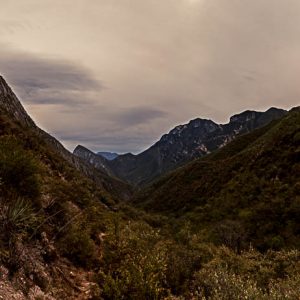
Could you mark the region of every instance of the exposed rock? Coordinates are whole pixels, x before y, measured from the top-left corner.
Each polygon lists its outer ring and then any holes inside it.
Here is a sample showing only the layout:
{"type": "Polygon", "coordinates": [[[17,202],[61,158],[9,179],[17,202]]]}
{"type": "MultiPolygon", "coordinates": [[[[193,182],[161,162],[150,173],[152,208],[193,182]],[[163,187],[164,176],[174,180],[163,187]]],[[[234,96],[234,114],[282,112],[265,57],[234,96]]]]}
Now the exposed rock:
{"type": "Polygon", "coordinates": [[[197,118],[191,121],[187,124],[177,126],[167,134],[163,135],[159,141],[147,150],[137,155],[128,154],[120,155],[113,160],[109,161],[82,146],[75,147],[74,154],[80,157],[100,170],[103,169],[112,174],[135,185],[143,185],[148,183],[157,177],[195,158],[203,156],[223,147],[233,140],[237,135],[247,133],[285,115],[287,112],[281,109],[272,108],[264,112],[248,111],[232,116],[228,124],[217,124],[210,120],[197,118]]]}
{"type": "Polygon", "coordinates": [[[0,108],[5,109],[5,111],[19,121],[28,126],[36,127],[35,123],[33,121],[29,116],[21,104],[17,97],[9,86],[6,82],[2,76],[0,76],[0,108]]]}

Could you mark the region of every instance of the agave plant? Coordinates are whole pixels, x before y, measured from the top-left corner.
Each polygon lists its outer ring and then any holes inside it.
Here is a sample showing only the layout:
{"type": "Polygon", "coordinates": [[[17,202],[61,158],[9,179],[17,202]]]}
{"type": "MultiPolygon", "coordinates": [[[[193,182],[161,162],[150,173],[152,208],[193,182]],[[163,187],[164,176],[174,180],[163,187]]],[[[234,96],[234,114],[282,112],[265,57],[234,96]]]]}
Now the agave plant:
{"type": "Polygon", "coordinates": [[[24,232],[30,229],[34,228],[37,223],[38,219],[37,215],[34,211],[29,201],[23,198],[19,197],[14,197],[10,201],[4,204],[0,209],[0,224],[2,231],[6,236],[10,236],[19,233],[24,232]]]}

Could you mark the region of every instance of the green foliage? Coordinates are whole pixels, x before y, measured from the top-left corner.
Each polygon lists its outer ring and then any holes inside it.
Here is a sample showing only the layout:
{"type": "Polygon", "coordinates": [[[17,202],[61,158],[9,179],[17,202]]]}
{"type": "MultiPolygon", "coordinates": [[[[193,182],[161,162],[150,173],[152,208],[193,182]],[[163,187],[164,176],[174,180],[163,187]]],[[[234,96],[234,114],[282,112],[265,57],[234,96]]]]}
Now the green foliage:
{"type": "Polygon", "coordinates": [[[13,273],[21,267],[19,255],[16,250],[19,246],[21,240],[29,240],[36,232],[43,220],[43,215],[40,213],[35,211],[28,199],[20,198],[20,196],[15,195],[11,195],[10,198],[1,203],[0,208],[0,260],[8,266],[11,274],[13,273]]]}
{"type": "Polygon", "coordinates": [[[106,299],[160,299],[167,294],[166,284],[167,252],[166,244],[162,242],[159,232],[143,222],[135,223],[136,222],[123,223],[117,216],[111,222],[104,245],[104,266],[103,271],[99,273],[98,281],[103,291],[103,297],[106,299]]]}
{"type": "Polygon", "coordinates": [[[192,288],[194,296],[203,299],[258,299],[256,300],[265,299],[298,299],[300,292],[299,286],[300,274],[299,251],[281,252],[269,252],[263,255],[253,250],[244,252],[240,255],[236,255],[228,249],[223,247],[217,249],[212,260],[203,266],[200,271],[196,273],[192,288]]]}
{"type": "Polygon", "coordinates": [[[8,241],[18,234],[27,232],[32,231],[37,227],[40,221],[40,217],[34,210],[28,200],[15,196],[10,199],[1,205],[0,210],[0,223],[1,229],[2,241],[8,241]]]}
{"type": "Polygon", "coordinates": [[[300,155],[299,148],[300,112],[295,110],[282,119],[249,134],[241,136],[223,148],[212,154],[192,162],[159,180],[136,196],[135,203],[141,207],[149,211],[162,213],[166,216],[173,218],[174,222],[191,221],[193,232],[204,231],[207,240],[230,247],[238,252],[248,247],[250,243],[261,250],[300,247],[299,224],[298,216],[300,215],[299,198],[300,155]]]}
{"type": "Polygon", "coordinates": [[[88,232],[81,228],[76,224],[72,224],[64,236],[60,241],[60,249],[63,255],[70,259],[75,265],[80,266],[86,268],[90,268],[95,267],[98,263],[97,253],[95,244],[88,233],[88,232]]]}
{"type": "Polygon", "coordinates": [[[18,256],[25,242],[33,243],[32,237],[39,239],[39,232],[43,227],[60,260],[62,255],[75,265],[97,273],[96,281],[100,289],[97,293],[97,299],[282,299],[300,299],[300,257],[298,251],[284,248],[300,248],[299,227],[300,204],[299,191],[299,113],[295,112],[280,121],[238,139],[226,147],[203,159],[194,162],[157,182],[144,193],[140,194],[144,205],[148,212],[141,211],[128,205],[118,205],[119,212],[110,212],[109,207],[115,206],[114,197],[107,193],[109,181],[96,186],[77,171],[33,130],[27,129],[0,116],[0,262],[8,261],[9,270],[20,268],[18,256]],[[165,215],[153,214],[149,211],[160,211],[165,215]]]}
{"type": "Polygon", "coordinates": [[[14,137],[9,137],[5,136],[0,138],[0,177],[3,184],[1,188],[3,193],[9,189],[23,197],[29,197],[32,199],[38,198],[40,191],[40,183],[38,174],[39,170],[38,164],[31,154],[22,147],[14,137]]]}
{"type": "Polygon", "coordinates": [[[1,224],[3,229],[6,233],[11,234],[14,232],[21,232],[33,227],[37,222],[38,218],[31,205],[27,200],[17,197],[14,200],[10,199],[9,203],[4,204],[1,208],[1,224]]]}
{"type": "Polygon", "coordinates": [[[272,251],[262,254],[252,248],[238,253],[224,246],[218,247],[202,242],[201,234],[193,234],[188,223],[181,225],[181,229],[176,236],[176,242],[170,235],[153,228],[141,221],[132,222],[125,220],[124,216],[112,214],[105,222],[108,226],[101,243],[103,254],[101,266],[97,278],[101,291],[101,296],[105,299],[224,299],[297,299],[300,295],[299,285],[300,275],[300,255],[298,251],[282,251],[278,252],[272,251]]]}

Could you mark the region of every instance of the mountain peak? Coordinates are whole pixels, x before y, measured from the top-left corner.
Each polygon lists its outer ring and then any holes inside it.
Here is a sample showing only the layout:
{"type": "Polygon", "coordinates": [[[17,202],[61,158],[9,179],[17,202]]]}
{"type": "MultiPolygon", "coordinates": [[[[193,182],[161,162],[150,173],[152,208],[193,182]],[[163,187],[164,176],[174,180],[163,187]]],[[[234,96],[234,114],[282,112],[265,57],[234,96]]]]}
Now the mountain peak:
{"type": "Polygon", "coordinates": [[[169,133],[162,136],[161,140],[163,141],[169,138],[170,136],[175,135],[180,135],[185,132],[187,133],[191,130],[197,129],[198,128],[208,132],[212,132],[218,128],[218,124],[217,124],[211,120],[207,119],[197,118],[190,121],[187,124],[179,125],[172,129],[169,133]]]}
{"type": "Polygon", "coordinates": [[[3,110],[7,113],[13,117],[18,121],[27,126],[35,127],[36,126],[32,119],[31,119],[18,99],[4,78],[0,75],[0,110],[3,110]]]}
{"type": "Polygon", "coordinates": [[[261,114],[258,112],[250,110],[247,110],[241,113],[237,114],[236,114],[231,117],[230,118],[230,123],[237,122],[241,122],[243,123],[252,120],[256,118],[258,114],[261,114]]]}
{"type": "Polygon", "coordinates": [[[87,148],[81,145],[77,145],[74,150],[73,153],[74,151],[74,153],[78,151],[83,151],[81,150],[86,151],[93,152],[91,151],[87,148]]]}
{"type": "Polygon", "coordinates": [[[258,120],[260,122],[265,123],[269,122],[273,119],[277,119],[277,118],[281,117],[287,113],[287,111],[285,110],[274,107],[270,108],[264,112],[255,111],[251,110],[247,110],[241,113],[233,115],[230,119],[230,123],[239,122],[239,123],[243,123],[254,120],[258,120]]]}

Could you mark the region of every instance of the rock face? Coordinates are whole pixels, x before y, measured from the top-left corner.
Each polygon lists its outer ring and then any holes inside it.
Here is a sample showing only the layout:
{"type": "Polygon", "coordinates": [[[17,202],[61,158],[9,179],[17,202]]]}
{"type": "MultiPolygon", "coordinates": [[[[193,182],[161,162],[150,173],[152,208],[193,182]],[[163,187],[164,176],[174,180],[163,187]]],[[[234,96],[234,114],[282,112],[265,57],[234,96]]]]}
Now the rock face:
{"type": "Polygon", "coordinates": [[[105,171],[107,174],[112,175],[113,175],[113,173],[111,169],[109,168],[108,164],[108,160],[102,156],[101,155],[97,155],[93,152],[86,148],[80,145],[78,145],[74,150],[74,154],[78,157],[82,158],[85,161],[92,165],[97,169],[105,171]]]}
{"type": "Polygon", "coordinates": [[[163,135],[160,140],[147,150],[137,155],[128,154],[120,155],[112,161],[104,160],[99,160],[97,155],[86,149],[88,151],[77,151],[77,147],[74,153],[98,167],[104,165],[114,175],[135,185],[143,185],[148,183],[158,176],[163,174],[195,158],[203,156],[224,146],[234,139],[238,135],[250,132],[255,129],[266,125],[270,122],[283,116],[287,113],[284,109],[271,108],[265,112],[248,111],[232,116],[228,124],[218,124],[210,120],[197,118],[191,121],[187,124],[177,126],[167,134],[163,135]]]}
{"type": "Polygon", "coordinates": [[[9,114],[22,123],[27,125],[28,126],[36,127],[35,123],[33,121],[29,116],[21,104],[17,97],[9,86],[6,82],[2,76],[0,76],[0,107],[6,111],[9,114]]]}

